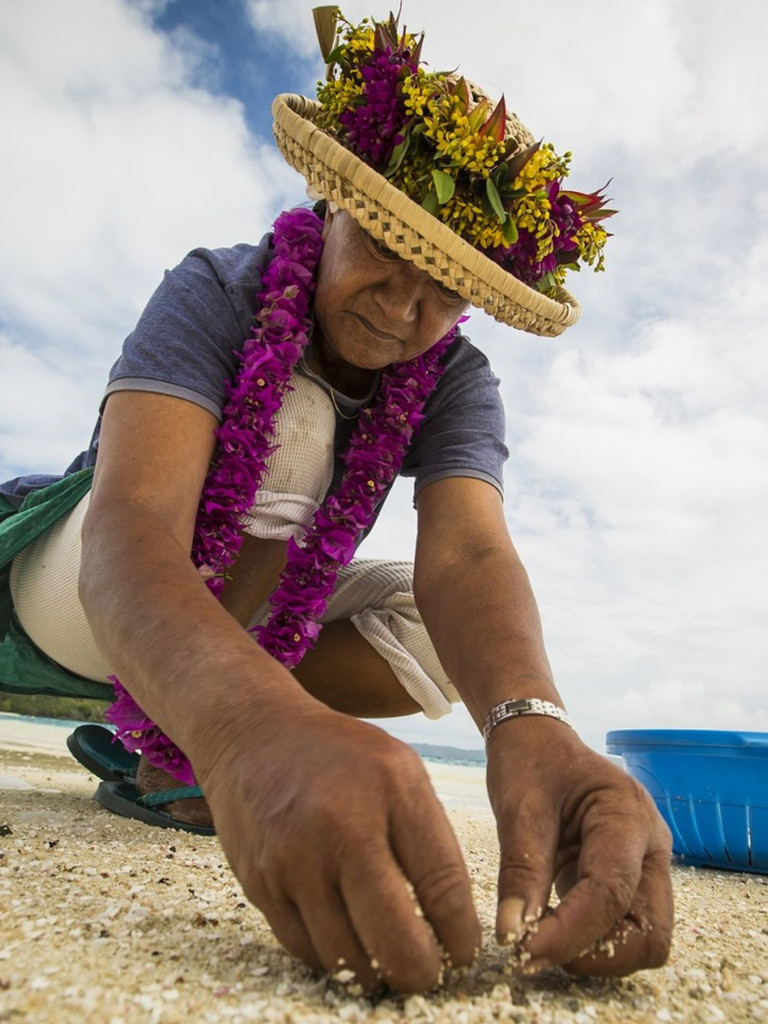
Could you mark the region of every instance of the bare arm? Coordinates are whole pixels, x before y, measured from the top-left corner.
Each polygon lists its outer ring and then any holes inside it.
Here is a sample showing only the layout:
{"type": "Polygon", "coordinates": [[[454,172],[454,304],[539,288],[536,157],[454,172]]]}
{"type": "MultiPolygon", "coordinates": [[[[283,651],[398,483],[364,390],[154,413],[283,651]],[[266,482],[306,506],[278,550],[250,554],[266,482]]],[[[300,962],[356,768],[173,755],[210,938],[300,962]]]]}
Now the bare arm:
{"type": "Polygon", "coordinates": [[[188,402],[151,393],[125,392],[110,396],[105,411],[90,508],[84,523],[80,594],[96,641],[138,701],[202,769],[212,748],[208,732],[220,727],[229,731],[238,718],[238,705],[258,693],[262,706],[272,697],[301,699],[300,689],[288,672],[261,651],[209,592],[189,558],[197,506],[213,448],[215,420],[207,411],[188,402]]]}
{"type": "MultiPolygon", "coordinates": [[[[500,723],[488,741],[488,789],[498,826],[501,853],[497,934],[501,942],[526,936],[525,951],[530,970],[557,963],[583,974],[620,974],[665,962],[668,954],[672,923],[672,900],[669,873],[670,842],[668,832],[646,792],[630,778],[584,745],[567,725],[551,718],[528,717],[500,723]],[[554,913],[541,917],[554,882],[563,898],[554,913]]],[[[480,728],[492,706],[506,699],[537,697],[561,705],[544,649],[539,618],[528,578],[508,536],[499,494],[488,484],[471,479],[451,478],[431,484],[419,496],[419,530],[415,571],[415,597],[443,665],[480,728]]]]}
{"type": "Polygon", "coordinates": [[[561,704],[544,648],[539,614],[526,572],[508,536],[500,494],[487,483],[467,478],[449,478],[427,487],[419,496],[419,527],[415,569],[415,597],[448,675],[460,689],[463,700],[480,729],[491,706],[505,699],[535,696],[561,704]]]}
{"type": "MultiPolygon", "coordinates": [[[[264,912],[281,943],[312,966],[334,972],[342,959],[366,987],[382,979],[401,991],[420,990],[436,983],[441,967],[441,945],[456,964],[469,963],[479,945],[479,925],[472,905],[469,879],[454,835],[417,756],[408,747],[370,725],[333,711],[306,693],[289,672],[268,656],[210,593],[189,559],[196,511],[213,446],[214,418],[190,403],[159,395],[130,392],[111,395],[106,406],[91,503],[83,529],[82,600],[97,642],[139,704],[187,754],[208,801],[222,846],[247,896],[264,912]],[[423,916],[416,915],[406,880],[422,906],[423,916]]],[[[263,579],[249,544],[244,580],[263,579]]],[[[247,615],[242,592],[231,600],[235,615],[247,615]]],[[[271,561],[265,576],[275,575],[271,561]]]]}

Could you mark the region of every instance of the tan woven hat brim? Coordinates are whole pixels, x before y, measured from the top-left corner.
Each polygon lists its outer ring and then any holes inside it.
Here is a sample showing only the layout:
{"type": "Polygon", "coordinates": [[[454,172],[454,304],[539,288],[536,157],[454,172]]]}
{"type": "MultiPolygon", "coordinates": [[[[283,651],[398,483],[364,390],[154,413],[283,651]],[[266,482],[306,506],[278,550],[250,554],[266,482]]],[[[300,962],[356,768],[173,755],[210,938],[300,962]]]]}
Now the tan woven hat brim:
{"type": "Polygon", "coordinates": [[[580,314],[580,306],[565,289],[559,287],[556,298],[550,298],[535,291],[512,276],[405,195],[314,123],[321,106],[315,101],[298,95],[282,94],[275,98],[272,108],[274,134],[281,153],[318,193],[347,210],[366,231],[403,257],[501,322],[537,335],[555,337],[576,322],[580,314]]]}

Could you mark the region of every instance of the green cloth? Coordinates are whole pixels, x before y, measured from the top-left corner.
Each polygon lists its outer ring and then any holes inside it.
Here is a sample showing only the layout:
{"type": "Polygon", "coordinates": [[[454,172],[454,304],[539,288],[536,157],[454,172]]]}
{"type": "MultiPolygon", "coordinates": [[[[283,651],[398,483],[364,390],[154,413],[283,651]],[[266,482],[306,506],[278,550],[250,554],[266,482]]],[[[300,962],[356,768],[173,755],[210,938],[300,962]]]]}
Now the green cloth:
{"type": "Polygon", "coordinates": [[[68,671],[53,661],[37,648],[25,633],[14,611],[10,590],[10,563],[18,553],[53,525],[76,505],[91,487],[93,472],[92,467],[67,476],[48,486],[28,494],[19,509],[15,509],[4,499],[0,497],[0,691],[21,694],[43,694],[108,700],[111,692],[106,685],[89,680],[68,671]]]}

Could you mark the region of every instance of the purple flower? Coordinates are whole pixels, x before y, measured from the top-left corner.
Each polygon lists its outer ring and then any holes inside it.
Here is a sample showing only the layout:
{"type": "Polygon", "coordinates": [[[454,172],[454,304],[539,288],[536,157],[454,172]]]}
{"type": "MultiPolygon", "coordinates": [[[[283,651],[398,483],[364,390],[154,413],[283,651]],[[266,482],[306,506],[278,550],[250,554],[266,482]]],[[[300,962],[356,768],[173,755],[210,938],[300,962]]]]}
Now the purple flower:
{"type": "Polygon", "coordinates": [[[566,192],[561,191],[561,181],[553,181],[547,187],[547,193],[550,204],[550,224],[552,252],[542,259],[538,259],[538,240],[528,229],[520,229],[518,239],[512,246],[496,248],[488,253],[489,257],[522,282],[535,287],[547,273],[552,273],[561,262],[568,262],[568,257],[559,255],[574,251],[574,262],[578,256],[575,237],[584,222],[571,199],[566,192]]]}
{"type": "Polygon", "coordinates": [[[130,694],[122,685],[116,677],[110,676],[114,686],[116,700],[105,713],[105,718],[120,729],[129,732],[143,732],[156,727],[152,721],[143,711],[130,694]]]}
{"type": "Polygon", "coordinates": [[[187,785],[195,785],[195,780],[191,766],[183,753],[155,724],[143,711],[115,676],[109,678],[114,684],[116,700],[105,713],[105,718],[117,727],[115,741],[120,741],[127,750],[143,753],[152,764],[169,772],[187,785]]]}
{"type": "Polygon", "coordinates": [[[340,115],[339,120],[347,131],[347,143],[350,149],[361,156],[363,160],[375,168],[384,168],[389,161],[394,147],[402,141],[402,131],[407,117],[399,85],[405,69],[409,75],[416,73],[416,66],[399,54],[388,51],[376,51],[370,62],[361,67],[361,73],[364,80],[364,99],[359,105],[349,108],[340,115]]]}

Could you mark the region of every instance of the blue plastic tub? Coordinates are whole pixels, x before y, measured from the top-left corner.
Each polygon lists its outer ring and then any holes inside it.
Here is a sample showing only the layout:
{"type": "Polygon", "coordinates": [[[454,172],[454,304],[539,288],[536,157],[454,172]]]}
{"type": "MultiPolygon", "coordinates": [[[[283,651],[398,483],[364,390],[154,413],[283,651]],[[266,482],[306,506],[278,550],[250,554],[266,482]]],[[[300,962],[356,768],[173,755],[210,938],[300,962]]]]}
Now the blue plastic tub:
{"type": "Polygon", "coordinates": [[[607,753],[622,756],[627,771],[647,788],[672,831],[674,854],[687,864],[768,874],[768,733],[684,730],[624,730],[608,732],[606,739],[607,753]]]}

